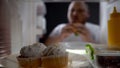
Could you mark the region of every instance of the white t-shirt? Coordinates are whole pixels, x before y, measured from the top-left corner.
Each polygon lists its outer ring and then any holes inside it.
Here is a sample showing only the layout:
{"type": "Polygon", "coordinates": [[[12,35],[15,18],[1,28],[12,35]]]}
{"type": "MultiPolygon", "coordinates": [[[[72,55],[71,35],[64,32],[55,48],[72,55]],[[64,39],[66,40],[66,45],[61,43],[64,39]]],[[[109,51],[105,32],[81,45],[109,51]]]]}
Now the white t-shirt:
{"type": "MultiPolygon", "coordinates": [[[[100,40],[99,36],[100,38],[100,27],[98,25],[92,24],[87,22],[85,26],[88,28],[92,36],[90,36],[94,39],[92,40],[95,40],[96,43],[99,43],[100,42],[99,38],[100,40]]],[[[80,35],[79,36],[75,36],[74,32],[73,34],[72,32],[71,35],[64,39],[62,42],[83,42],[85,41],[82,41],[80,35]]],[[[65,24],[61,24],[59,25],[54,29],[50,35],[51,36],[55,36],[60,35],[61,32],[63,27],[67,25],[65,24]]]]}

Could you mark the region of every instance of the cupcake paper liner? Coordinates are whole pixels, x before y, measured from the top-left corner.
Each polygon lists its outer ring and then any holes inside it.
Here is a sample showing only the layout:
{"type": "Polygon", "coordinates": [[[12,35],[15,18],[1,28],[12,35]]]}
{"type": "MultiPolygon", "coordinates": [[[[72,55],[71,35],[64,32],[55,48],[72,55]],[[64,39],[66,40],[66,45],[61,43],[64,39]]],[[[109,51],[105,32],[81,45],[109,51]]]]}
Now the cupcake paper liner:
{"type": "Polygon", "coordinates": [[[18,62],[20,67],[23,68],[39,68],[41,65],[41,59],[39,58],[25,58],[17,57],[18,62]]]}
{"type": "Polygon", "coordinates": [[[42,63],[42,67],[45,68],[67,68],[68,64],[68,54],[64,55],[56,55],[43,57],[41,59],[42,63]]]}

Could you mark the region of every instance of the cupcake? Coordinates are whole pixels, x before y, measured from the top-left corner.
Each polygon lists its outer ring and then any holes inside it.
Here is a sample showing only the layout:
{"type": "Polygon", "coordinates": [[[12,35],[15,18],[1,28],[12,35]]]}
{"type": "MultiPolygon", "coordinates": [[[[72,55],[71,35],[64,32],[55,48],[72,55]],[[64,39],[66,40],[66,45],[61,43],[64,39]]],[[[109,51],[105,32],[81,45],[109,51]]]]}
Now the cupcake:
{"type": "Polygon", "coordinates": [[[46,47],[44,44],[40,43],[35,43],[35,44],[27,46],[22,47],[20,51],[20,54],[17,58],[17,59],[19,63],[20,67],[25,68],[36,68],[40,67],[41,63],[41,57],[43,54],[43,52],[46,47]]]}
{"type": "Polygon", "coordinates": [[[42,63],[42,67],[47,68],[67,68],[68,64],[68,54],[63,47],[58,44],[56,45],[51,45],[46,48],[43,52],[43,57],[41,59],[42,63]]]}

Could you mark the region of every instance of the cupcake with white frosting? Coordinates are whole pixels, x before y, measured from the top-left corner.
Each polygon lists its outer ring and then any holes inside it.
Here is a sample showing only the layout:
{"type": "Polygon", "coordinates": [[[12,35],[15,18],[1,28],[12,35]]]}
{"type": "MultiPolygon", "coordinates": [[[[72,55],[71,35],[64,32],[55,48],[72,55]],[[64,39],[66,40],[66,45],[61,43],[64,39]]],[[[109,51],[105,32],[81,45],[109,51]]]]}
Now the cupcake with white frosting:
{"type": "Polygon", "coordinates": [[[42,64],[43,67],[46,68],[67,68],[68,64],[68,54],[63,46],[62,46],[58,44],[53,44],[55,45],[51,45],[46,48],[43,52],[43,57],[41,58],[42,64]]]}
{"type": "Polygon", "coordinates": [[[22,47],[20,51],[20,56],[17,57],[18,63],[19,61],[19,65],[24,68],[38,68],[41,64],[41,57],[43,54],[43,52],[46,47],[44,44],[40,43],[35,43],[35,44],[22,47]]]}

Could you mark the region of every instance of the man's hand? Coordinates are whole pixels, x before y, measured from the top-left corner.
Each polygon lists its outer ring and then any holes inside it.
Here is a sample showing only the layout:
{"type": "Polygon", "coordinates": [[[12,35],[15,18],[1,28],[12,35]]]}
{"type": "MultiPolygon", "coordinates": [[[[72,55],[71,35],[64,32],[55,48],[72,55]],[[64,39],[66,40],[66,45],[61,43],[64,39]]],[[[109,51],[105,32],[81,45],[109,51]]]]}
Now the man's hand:
{"type": "Polygon", "coordinates": [[[80,34],[81,37],[83,41],[88,42],[93,42],[93,39],[91,34],[88,28],[86,28],[86,26],[82,24],[78,23],[74,24],[73,23],[73,27],[76,29],[76,33],[80,34]]]}
{"type": "Polygon", "coordinates": [[[62,28],[60,36],[63,38],[61,39],[63,39],[67,37],[72,33],[78,32],[77,31],[77,30],[72,24],[68,24],[62,28]]]}
{"type": "Polygon", "coordinates": [[[76,29],[70,24],[66,24],[62,29],[60,34],[55,36],[51,36],[47,39],[45,44],[48,45],[53,43],[57,43],[62,41],[70,35],[70,34],[76,32],[74,30],[76,29]]]}
{"type": "Polygon", "coordinates": [[[61,40],[67,37],[72,33],[79,34],[81,37],[83,41],[88,42],[93,42],[93,39],[91,34],[88,28],[84,27],[86,26],[79,23],[74,23],[72,24],[68,24],[63,28],[60,36],[61,36],[61,40]]]}
{"type": "MultiPolygon", "coordinates": [[[[47,41],[46,40],[46,45],[48,45],[52,43],[62,42],[60,41],[62,41],[70,35],[70,34],[75,33],[79,34],[83,41],[86,42],[94,42],[91,34],[89,30],[90,29],[88,29],[83,25],[79,23],[75,23],[73,24],[68,24],[64,27],[63,28],[61,31],[60,35],[56,36],[49,37],[47,41]]],[[[79,36],[78,35],[78,37],[79,37],[79,36]]]]}

